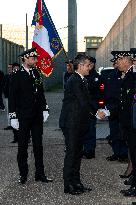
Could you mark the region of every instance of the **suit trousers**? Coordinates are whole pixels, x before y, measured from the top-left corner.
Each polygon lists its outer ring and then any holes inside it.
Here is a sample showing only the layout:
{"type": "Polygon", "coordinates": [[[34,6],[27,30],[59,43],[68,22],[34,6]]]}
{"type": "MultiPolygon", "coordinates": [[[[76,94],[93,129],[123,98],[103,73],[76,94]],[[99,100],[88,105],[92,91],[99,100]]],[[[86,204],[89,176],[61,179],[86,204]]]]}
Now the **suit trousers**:
{"type": "Polygon", "coordinates": [[[27,150],[28,148],[28,141],[30,137],[30,130],[31,132],[33,147],[33,149],[35,161],[36,175],[44,174],[43,155],[42,135],[43,133],[43,117],[41,113],[39,115],[28,118],[19,117],[19,127],[18,146],[18,150],[17,159],[19,170],[21,176],[27,176],[28,172],[28,166],[27,162],[28,154],[27,150]]]}
{"type": "Polygon", "coordinates": [[[83,143],[85,134],[88,130],[86,128],[82,128],[82,126],[78,126],[80,127],[70,128],[62,128],[62,131],[65,139],[66,153],[65,151],[64,166],[63,171],[64,185],[65,187],[69,185],[70,184],[75,184],[80,183],[80,168],[82,155],[83,149],[83,143]]]}

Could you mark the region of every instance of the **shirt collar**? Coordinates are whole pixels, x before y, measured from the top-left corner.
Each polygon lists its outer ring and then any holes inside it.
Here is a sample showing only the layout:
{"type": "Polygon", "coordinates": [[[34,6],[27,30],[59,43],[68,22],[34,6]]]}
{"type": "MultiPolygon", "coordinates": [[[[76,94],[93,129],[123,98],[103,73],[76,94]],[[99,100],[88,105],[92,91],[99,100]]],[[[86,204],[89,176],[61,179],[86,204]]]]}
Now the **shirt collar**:
{"type": "Polygon", "coordinates": [[[22,63],[22,65],[25,71],[27,71],[29,74],[30,72],[29,73],[30,69],[25,67],[22,63]]]}
{"type": "Polygon", "coordinates": [[[75,72],[81,77],[82,81],[84,78],[85,77],[76,71],[75,72]]]}

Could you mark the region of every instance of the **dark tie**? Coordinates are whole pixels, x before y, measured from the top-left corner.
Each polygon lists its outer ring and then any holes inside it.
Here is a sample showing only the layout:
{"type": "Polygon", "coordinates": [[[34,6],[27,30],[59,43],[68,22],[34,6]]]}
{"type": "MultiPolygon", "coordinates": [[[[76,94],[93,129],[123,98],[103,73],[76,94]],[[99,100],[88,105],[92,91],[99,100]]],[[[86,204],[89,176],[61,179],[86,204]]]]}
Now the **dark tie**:
{"type": "Polygon", "coordinates": [[[32,79],[33,77],[33,72],[30,68],[29,70],[29,74],[32,79]]]}
{"type": "Polygon", "coordinates": [[[86,78],[83,78],[83,82],[85,85],[88,90],[88,83],[86,78]]]}

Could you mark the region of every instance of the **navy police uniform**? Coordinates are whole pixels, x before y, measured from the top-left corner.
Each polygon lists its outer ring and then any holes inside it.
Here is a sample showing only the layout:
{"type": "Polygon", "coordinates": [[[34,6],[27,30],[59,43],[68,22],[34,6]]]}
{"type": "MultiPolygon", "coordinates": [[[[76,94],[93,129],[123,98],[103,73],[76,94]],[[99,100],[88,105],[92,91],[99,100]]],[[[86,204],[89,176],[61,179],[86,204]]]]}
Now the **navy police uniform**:
{"type": "MultiPolygon", "coordinates": [[[[122,161],[126,159],[127,159],[128,153],[127,144],[126,146],[125,140],[122,139],[120,135],[119,118],[119,112],[120,96],[120,92],[122,77],[121,79],[122,73],[116,67],[115,69],[111,71],[111,72],[108,76],[107,80],[105,83],[105,103],[108,110],[112,113],[110,117],[108,118],[109,122],[110,133],[111,145],[113,151],[113,155],[109,157],[107,157],[107,160],[113,161],[116,160],[122,161]]],[[[115,63],[115,58],[111,59],[112,62],[115,63]]]]}
{"type": "Polygon", "coordinates": [[[124,137],[127,142],[130,152],[131,161],[132,161],[133,171],[134,181],[133,179],[133,184],[136,188],[136,129],[134,129],[133,124],[133,115],[132,117],[133,111],[132,113],[133,108],[133,104],[135,100],[136,88],[135,86],[136,82],[136,68],[133,66],[132,66],[125,75],[125,76],[122,82],[121,88],[121,92],[120,111],[120,122],[124,137]]]}

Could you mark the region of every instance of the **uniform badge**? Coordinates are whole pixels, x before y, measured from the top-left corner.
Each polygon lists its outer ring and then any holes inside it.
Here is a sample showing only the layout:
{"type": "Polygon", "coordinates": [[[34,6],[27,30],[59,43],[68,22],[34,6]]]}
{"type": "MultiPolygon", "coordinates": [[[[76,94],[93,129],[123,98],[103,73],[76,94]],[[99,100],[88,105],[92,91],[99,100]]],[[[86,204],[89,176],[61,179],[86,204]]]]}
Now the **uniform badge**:
{"type": "Polygon", "coordinates": [[[95,78],[95,81],[98,81],[98,78],[95,78]]]}

